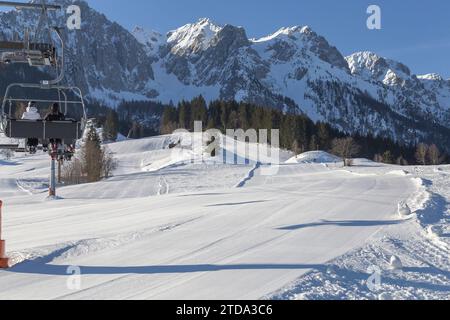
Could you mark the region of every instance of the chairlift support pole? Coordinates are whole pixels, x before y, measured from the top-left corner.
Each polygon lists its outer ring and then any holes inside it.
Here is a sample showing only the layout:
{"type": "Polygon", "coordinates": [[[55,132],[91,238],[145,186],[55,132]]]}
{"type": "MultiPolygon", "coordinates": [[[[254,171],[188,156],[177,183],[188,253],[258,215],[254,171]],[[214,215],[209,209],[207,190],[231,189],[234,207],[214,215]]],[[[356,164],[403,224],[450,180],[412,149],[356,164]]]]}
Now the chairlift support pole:
{"type": "Polygon", "coordinates": [[[55,197],[56,195],[56,160],[54,156],[52,154],[51,163],[51,171],[50,180],[49,193],[49,197],[55,197]]]}
{"type": "Polygon", "coordinates": [[[58,170],[57,174],[58,172],[57,179],[58,177],[57,181],[60,185],[62,181],[61,173],[62,165],[62,161],[60,158],[58,161],[58,170]]]}
{"type": "MultiPolygon", "coordinates": [[[[64,46],[64,42],[61,35],[60,30],[57,28],[53,28],[53,30],[56,34],[60,42],[61,48],[61,50],[62,48],[60,60],[61,59],[60,65],[61,63],[61,69],[56,79],[50,80],[41,80],[41,85],[51,86],[52,85],[56,85],[61,82],[64,78],[65,74],[64,73],[64,46]]],[[[56,64],[57,66],[57,61],[56,64]]]]}

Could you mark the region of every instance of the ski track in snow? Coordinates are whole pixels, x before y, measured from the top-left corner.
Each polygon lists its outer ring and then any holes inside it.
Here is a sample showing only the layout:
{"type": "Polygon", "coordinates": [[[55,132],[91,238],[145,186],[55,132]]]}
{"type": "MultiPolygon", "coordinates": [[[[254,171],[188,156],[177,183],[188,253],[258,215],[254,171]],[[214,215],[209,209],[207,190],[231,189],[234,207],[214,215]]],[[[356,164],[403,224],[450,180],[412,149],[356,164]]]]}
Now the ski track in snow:
{"type": "Polygon", "coordinates": [[[178,166],[169,158],[168,141],[179,139],[166,136],[109,145],[120,161],[116,176],[98,183],[59,188],[63,200],[46,202],[42,192],[48,177],[48,160],[42,156],[16,158],[14,166],[0,166],[0,196],[5,202],[5,235],[9,254],[16,264],[9,270],[0,271],[0,286],[8,289],[0,293],[0,299],[248,299],[377,299],[382,295],[398,299],[444,299],[449,297],[450,281],[449,221],[450,185],[448,178],[450,167],[440,169],[407,167],[403,171],[394,166],[384,166],[361,160],[357,166],[344,170],[337,164],[296,163],[280,165],[278,173],[272,176],[261,175],[264,165],[226,165],[214,163],[191,164],[181,159],[178,166]],[[374,265],[383,269],[381,287],[373,293],[367,288],[368,267],[374,265]],[[80,290],[71,290],[66,286],[69,266],[79,266],[82,274],[80,290]],[[397,203],[406,200],[415,213],[410,219],[401,219],[397,213],[397,203]],[[400,256],[405,268],[401,271],[388,270],[390,255],[400,256]],[[444,232],[442,237],[429,236],[426,230],[430,225],[442,226],[444,232]],[[162,167],[152,173],[141,170],[155,162],[162,167]],[[166,167],[161,159],[167,159],[172,164],[166,167]],[[20,190],[20,186],[28,190],[28,194],[20,190]]]}
{"type": "Polygon", "coordinates": [[[166,195],[170,193],[170,188],[166,178],[163,176],[161,176],[159,182],[159,184],[157,194],[159,196],[166,194],[166,195]]]}
{"type": "MultiPolygon", "coordinates": [[[[265,299],[330,299],[337,300],[348,299],[429,300],[435,299],[448,300],[450,296],[450,183],[448,177],[449,172],[430,167],[426,168],[413,167],[411,171],[412,175],[407,172],[400,174],[409,177],[418,187],[417,191],[408,199],[408,203],[415,213],[412,219],[408,219],[403,227],[393,226],[384,230],[378,234],[371,243],[350,252],[329,262],[326,268],[313,271],[280,289],[266,296],[265,299]],[[380,285],[374,289],[369,289],[368,282],[373,274],[369,268],[375,266],[381,269],[380,285]],[[392,270],[388,262],[393,255],[401,259],[403,266],[402,270],[392,270]],[[442,236],[431,235],[426,232],[428,226],[440,226],[443,230],[442,236]]],[[[397,174],[395,171],[386,174],[397,174]]]]}
{"type": "Polygon", "coordinates": [[[254,167],[250,170],[246,177],[236,185],[236,188],[241,188],[245,186],[247,182],[248,182],[254,177],[255,173],[255,171],[259,169],[261,167],[261,163],[259,162],[257,162],[254,167]]]}

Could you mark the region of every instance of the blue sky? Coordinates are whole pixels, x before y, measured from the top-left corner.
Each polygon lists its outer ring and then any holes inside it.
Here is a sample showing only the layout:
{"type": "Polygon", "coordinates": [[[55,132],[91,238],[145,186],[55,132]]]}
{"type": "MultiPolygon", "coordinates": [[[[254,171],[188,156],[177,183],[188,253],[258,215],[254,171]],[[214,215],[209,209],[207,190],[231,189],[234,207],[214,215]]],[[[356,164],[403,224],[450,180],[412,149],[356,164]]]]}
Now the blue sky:
{"type": "Polygon", "coordinates": [[[249,37],[260,37],[271,33],[284,26],[308,25],[325,37],[345,55],[356,51],[369,50],[405,63],[417,74],[436,72],[450,79],[450,1],[444,0],[371,0],[229,0],[128,0],[88,0],[91,6],[106,14],[109,18],[131,29],[137,25],[156,30],[163,33],[187,23],[195,21],[202,17],[208,17],[220,24],[228,23],[245,27],[249,37]],[[378,4],[382,10],[382,30],[368,30],[366,26],[367,8],[371,4],[378,4]]]}

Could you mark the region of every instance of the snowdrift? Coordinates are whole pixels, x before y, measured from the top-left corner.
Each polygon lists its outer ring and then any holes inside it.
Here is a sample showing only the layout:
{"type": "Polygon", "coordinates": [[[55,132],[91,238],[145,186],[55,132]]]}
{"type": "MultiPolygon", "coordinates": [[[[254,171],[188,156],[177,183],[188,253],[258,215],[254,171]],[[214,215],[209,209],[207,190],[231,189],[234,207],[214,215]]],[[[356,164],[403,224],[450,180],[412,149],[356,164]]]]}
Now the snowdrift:
{"type": "Polygon", "coordinates": [[[323,151],[313,151],[309,152],[303,153],[290,159],[285,162],[288,164],[311,163],[333,163],[340,162],[343,160],[338,157],[323,151]]]}
{"type": "Polygon", "coordinates": [[[211,157],[206,145],[208,138],[199,134],[185,132],[187,133],[176,133],[169,135],[148,138],[136,140],[128,140],[110,144],[107,146],[116,156],[120,162],[121,169],[126,168],[126,172],[122,170],[121,174],[137,173],[138,172],[155,172],[164,168],[191,163],[227,164],[232,165],[236,164],[253,166],[258,163],[269,164],[278,164],[282,163],[292,156],[292,153],[278,148],[271,147],[265,144],[253,143],[247,143],[240,141],[236,141],[231,137],[223,135],[219,135],[222,143],[218,149],[215,157],[211,157]]]}

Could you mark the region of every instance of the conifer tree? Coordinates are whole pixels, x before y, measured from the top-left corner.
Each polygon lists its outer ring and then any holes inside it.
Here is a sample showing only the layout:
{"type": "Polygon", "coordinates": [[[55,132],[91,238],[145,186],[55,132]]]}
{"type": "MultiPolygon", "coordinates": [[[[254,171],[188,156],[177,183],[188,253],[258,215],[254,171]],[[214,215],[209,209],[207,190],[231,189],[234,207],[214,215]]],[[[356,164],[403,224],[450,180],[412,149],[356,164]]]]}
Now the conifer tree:
{"type": "Polygon", "coordinates": [[[103,139],[106,141],[116,141],[117,139],[118,134],[119,120],[117,112],[111,109],[110,109],[107,114],[105,122],[103,129],[103,139]]]}

